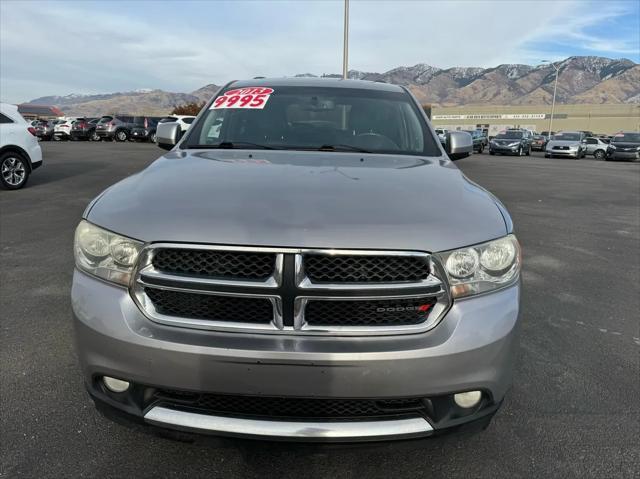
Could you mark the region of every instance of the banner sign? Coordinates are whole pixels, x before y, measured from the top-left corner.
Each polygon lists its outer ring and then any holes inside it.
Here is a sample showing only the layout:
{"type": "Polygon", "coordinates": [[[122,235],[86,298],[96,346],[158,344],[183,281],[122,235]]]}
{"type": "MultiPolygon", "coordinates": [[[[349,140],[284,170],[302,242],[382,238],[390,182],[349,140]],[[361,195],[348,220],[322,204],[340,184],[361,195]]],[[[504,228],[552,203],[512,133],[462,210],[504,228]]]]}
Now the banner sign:
{"type": "MultiPolygon", "coordinates": [[[[542,113],[522,114],[488,114],[468,114],[470,115],[458,114],[433,115],[431,120],[488,120],[492,119],[497,120],[531,120],[548,118],[547,114],[542,113]]],[[[557,113],[554,117],[558,117],[557,113]]]]}

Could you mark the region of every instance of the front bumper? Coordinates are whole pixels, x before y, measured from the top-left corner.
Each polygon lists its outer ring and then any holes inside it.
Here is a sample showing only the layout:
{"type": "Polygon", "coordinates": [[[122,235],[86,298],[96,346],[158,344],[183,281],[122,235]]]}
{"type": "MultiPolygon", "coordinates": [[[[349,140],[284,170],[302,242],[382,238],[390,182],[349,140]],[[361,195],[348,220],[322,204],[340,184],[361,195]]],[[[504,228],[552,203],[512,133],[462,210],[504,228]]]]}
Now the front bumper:
{"type": "Polygon", "coordinates": [[[629,160],[640,159],[640,152],[636,151],[635,152],[631,152],[613,151],[609,156],[610,158],[615,159],[622,159],[629,160]]]}
{"type": "Polygon", "coordinates": [[[490,145],[490,151],[495,153],[508,154],[518,154],[520,146],[509,147],[505,146],[495,145],[490,145]]]}
{"type": "Polygon", "coordinates": [[[78,353],[86,385],[94,398],[149,423],[175,429],[228,434],[229,427],[251,437],[279,437],[314,440],[368,440],[427,435],[494,413],[509,387],[515,355],[520,284],[495,293],[456,301],[441,323],[430,332],[414,335],[366,337],[322,337],[226,333],[165,326],[150,321],[139,310],[125,289],[111,285],[76,271],[74,275],[72,298],[78,353]],[[196,392],[267,397],[316,398],[434,398],[462,391],[481,390],[485,395],[484,407],[465,417],[438,421],[428,418],[395,424],[378,424],[380,434],[362,433],[361,424],[354,424],[347,434],[318,423],[295,429],[276,420],[262,420],[259,424],[219,419],[219,415],[196,418],[129,401],[120,401],[102,387],[97,378],[107,375],[149,387],[196,392]],[[211,427],[192,427],[196,424],[207,424],[211,427]]]}
{"type": "Polygon", "coordinates": [[[581,153],[579,150],[546,150],[546,154],[553,156],[562,157],[574,158],[578,158],[581,153]]]}

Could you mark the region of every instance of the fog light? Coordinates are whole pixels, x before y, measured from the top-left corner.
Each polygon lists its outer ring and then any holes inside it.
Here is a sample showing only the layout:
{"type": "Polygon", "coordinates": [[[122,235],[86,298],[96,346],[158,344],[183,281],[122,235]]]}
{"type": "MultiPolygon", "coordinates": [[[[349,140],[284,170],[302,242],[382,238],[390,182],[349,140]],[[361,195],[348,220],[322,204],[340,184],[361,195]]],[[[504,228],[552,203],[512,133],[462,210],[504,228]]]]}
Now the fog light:
{"type": "Polygon", "coordinates": [[[103,381],[104,385],[111,391],[117,393],[124,392],[128,390],[130,383],[126,381],[106,376],[104,376],[103,381]]]}
{"type": "Polygon", "coordinates": [[[462,408],[470,408],[476,406],[480,402],[482,395],[481,391],[468,391],[470,392],[459,393],[454,395],[454,400],[456,404],[462,408]]]}

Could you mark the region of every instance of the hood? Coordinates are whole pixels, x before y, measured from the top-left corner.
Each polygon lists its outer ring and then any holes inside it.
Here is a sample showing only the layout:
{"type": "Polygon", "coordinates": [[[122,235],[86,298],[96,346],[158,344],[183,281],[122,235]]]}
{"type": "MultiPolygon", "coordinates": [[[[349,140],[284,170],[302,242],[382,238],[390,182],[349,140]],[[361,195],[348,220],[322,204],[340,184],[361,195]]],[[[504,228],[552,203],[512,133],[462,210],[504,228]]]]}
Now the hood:
{"type": "Polygon", "coordinates": [[[550,148],[557,146],[577,147],[581,145],[581,142],[578,140],[551,140],[547,143],[547,147],[550,148]]]}
{"type": "Polygon", "coordinates": [[[139,173],[112,186],[88,208],[87,219],[101,227],[146,242],[166,241],[237,245],[318,248],[355,248],[439,251],[480,243],[507,234],[505,220],[493,196],[466,178],[448,159],[329,152],[216,150],[170,152],[139,173]]]}
{"type": "Polygon", "coordinates": [[[507,144],[516,143],[518,143],[522,140],[520,139],[506,139],[502,138],[498,139],[494,138],[492,141],[495,143],[502,145],[507,144]]]}
{"type": "Polygon", "coordinates": [[[634,142],[631,141],[627,142],[615,142],[609,143],[616,148],[635,148],[640,147],[640,142],[634,142]]]}

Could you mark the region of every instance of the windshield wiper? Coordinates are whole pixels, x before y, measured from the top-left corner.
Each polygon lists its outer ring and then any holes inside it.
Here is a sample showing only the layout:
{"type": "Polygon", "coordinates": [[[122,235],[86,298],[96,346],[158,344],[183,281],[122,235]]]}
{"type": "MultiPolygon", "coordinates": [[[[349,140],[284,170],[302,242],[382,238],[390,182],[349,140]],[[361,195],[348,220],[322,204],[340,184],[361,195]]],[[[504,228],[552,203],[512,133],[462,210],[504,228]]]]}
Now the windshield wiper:
{"type": "Polygon", "coordinates": [[[323,151],[352,151],[364,153],[372,153],[368,150],[364,149],[350,145],[344,144],[337,144],[333,145],[329,144],[326,144],[319,147],[318,150],[323,151]]]}
{"type": "Polygon", "coordinates": [[[276,148],[271,146],[248,142],[235,142],[225,141],[220,143],[212,144],[200,144],[190,145],[186,146],[186,149],[267,149],[271,150],[276,148]]]}

